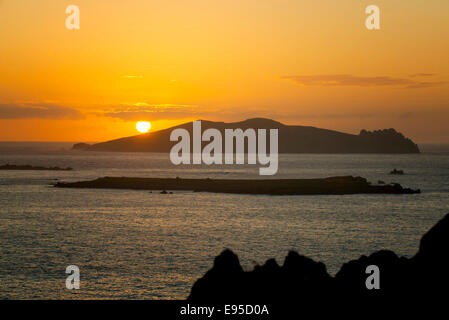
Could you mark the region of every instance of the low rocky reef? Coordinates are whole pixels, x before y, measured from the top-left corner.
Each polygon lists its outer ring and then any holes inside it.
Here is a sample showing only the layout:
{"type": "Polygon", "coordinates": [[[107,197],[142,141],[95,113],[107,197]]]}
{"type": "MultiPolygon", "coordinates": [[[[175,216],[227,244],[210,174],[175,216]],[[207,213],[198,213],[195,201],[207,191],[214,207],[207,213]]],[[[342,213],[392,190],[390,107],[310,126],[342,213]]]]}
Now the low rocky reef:
{"type": "Polygon", "coordinates": [[[73,168],[67,167],[68,168],[52,167],[35,166],[29,165],[17,165],[5,164],[7,165],[2,165],[0,166],[0,170],[39,170],[58,171],[69,171],[73,170],[73,168]]]}
{"type": "Polygon", "coordinates": [[[351,304],[356,300],[398,303],[398,299],[409,298],[408,302],[436,296],[443,299],[449,284],[449,261],[448,257],[449,231],[449,213],[422,237],[418,253],[412,258],[400,257],[391,251],[383,250],[344,264],[339,272],[333,277],[328,274],[325,265],[292,251],[288,253],[283,265],[279,266],[274,259],[267,260],[264,265],[255,267],[253,271],[245,272],[242,268],[237,257],[231,250],[226,250],[216,257],[212,268],[192,286],[188,301],[192,303],[207,302],[214,303],[240,301],[260,303],[274,303],[283,302],[292,307],[305,307],[304,301],[320,302],[344,300],[346,304],[351,304]],[[366,283],[370,281],[367,267],[372,265],[377,266],[379,273],[378,289],[368,289],[366,283]]]}
{"type": "Polygon", "coordinates": [[[390,170],[390,175],[404,175],[404,171],[402,170],[397,170],[396,168],[394,169],[391,171],[390,170]]]}
{"type": "Polygon", "coordinates": [[[83,151],[88,150],[91,145],[86,143],[77,143],[72,146],[72,150],[79,150],[83,151]]]}
{"type": "Polygon", "coordinates": [[[245,194],[286,195],[333,195],[356,194],[411,194],[420,193],[419,189],[415,190],[408,188],[403,188],[400,184],[378,185],[373,185],[364,178],[360,177],[346,176],[317,179],[287,179],[269,180],[247,179],[243,180],[231,179],[192,179],[170,178],[144,178],[122,177],[105,177],[90,181],[72,182],[58,182],[53,186],[61,188],[91,188],[114,189],[153,190],[169,190],[222,193],[245,194]]]}

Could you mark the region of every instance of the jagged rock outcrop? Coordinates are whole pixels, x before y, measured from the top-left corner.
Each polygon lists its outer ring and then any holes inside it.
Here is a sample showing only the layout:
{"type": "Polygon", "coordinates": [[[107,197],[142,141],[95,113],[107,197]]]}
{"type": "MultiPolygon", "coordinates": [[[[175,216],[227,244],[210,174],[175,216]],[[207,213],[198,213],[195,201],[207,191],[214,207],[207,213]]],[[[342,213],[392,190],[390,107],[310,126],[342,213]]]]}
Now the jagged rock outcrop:
{"type": "Polygon", "coordinates": [[[449,215],[447,215],[423,236],[420,245],[419,252],[412,258],[399,257],[394,252],[386,250],[379,251],[344,264],[335,277],[331,277],[327,272],[324,264],[300,255],[293,251],[288,253],[283,265],[279,266],[274,259],[270,259],[262,266],[256,266],[251,272],[245,272],[240,265],[238,258],[233,252],[227,249],[220,254],[215,260],[213,268],[194,284],[188,300],[196,303],[201,302],[227,302],[238,301],[277,302],[308,301],[339,300],[343,297],[355,299],[374,298],[387,298],[382,301],[401,298],[420,299],[427,298],[438,295],[446,290],[449,284],[449,215]],[[367,290],[366,281],[368,276],[366,268],[371,265],[376,265],[380,271],[380,289],[367,290]]]}

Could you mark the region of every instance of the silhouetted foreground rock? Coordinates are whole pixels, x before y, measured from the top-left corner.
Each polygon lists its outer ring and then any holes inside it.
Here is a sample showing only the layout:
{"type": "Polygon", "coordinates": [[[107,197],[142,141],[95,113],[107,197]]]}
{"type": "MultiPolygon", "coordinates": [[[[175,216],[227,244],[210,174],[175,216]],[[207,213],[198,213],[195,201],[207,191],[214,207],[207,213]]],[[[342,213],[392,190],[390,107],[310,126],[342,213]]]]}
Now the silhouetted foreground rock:
{"type": "Polygon", "coordinates": [[[40,166],[22,165],[15,165],[5,164],[7,165],[2,165],[0,166],[0,170],[39,170],[58,171],[69,171],[73,170],[73,169],[69,167],[65,168],[55,167],[44,167],[40,166]]]}
{"type": "Polygon", "coordinates": [[[371,185],[365,178],[359,177],[346,176],[342,177],[334,177],[319,179],[297,179],[261,180],[257,179],[253,180],[248,179],[244,180],[224,179],[191,179],[169,178],[143,178],[121,177],[105,177],[90,181],[85,181],[69,183],[59,182],[54,187],[69,188],[89,188],[122,189],[147,190],[177,190],[201,192],[231,193],[240,194],[296,195],[331,195],[354,194],[407,194],[420,193],[420,190],[414,190],[407,188],[403,188],[400,184],[380,185],[371,185]]]}
{"type": "MultiPolygon", "coordinates": [[[[240,265],[238,258],[231,250],[225,250],[215,259],[213,268],[209,271],[193,285],[188,301],[193,303],[204,302],[227,302],[239,301],[263,303],[284,302],[288,303],[310,301],[320,302],[324,300],[333,301],[349,298],[357,299],[372,298],[389,298],[384,301],[396,301],[401,298],[419,299],[439,294],[447,290],[449,283],[449,250],[449,215],[448,214],[427,233],[422,238],[419,251],[414,257],[410,259],[399,257],[392,251],[379,251],[344,264],[335,277],[331,277],[327,272],[324,264],[300,255],[295,252],[289,252],[284,262],[283,266],[279,266],[274,259],[270,259],[262,266],[256,266],[253,271],[245,272],[240,265]],[[380,289],[367,289],[366,282],[370,274],[365,271],[369,265],[376,265],[379,269],[379,279],[380,289]]],[[[351,304],[351,299],[346,301],[351,304]]]]}

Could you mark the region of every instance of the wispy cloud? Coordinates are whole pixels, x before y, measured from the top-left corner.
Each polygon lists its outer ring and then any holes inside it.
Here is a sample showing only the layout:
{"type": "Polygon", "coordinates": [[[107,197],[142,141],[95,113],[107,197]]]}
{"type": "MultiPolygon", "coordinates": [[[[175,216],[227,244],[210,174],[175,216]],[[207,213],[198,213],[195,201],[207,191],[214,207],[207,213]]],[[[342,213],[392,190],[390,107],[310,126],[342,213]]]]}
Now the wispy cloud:
{"type": "Polygon", "coordinates": [[[0,104],[0,119],[30,119],[34,118],[43,119],[80,119],[84,116],[77,110],[73,108],[55,104],[43,103],[11,103],[9,104],[0,104]]]}
{"type": "Polygon", "coordinates": [[[207,110],[202,109],[195,105],[169,104],[151,104],[144,102],[138,102],[136,103],[122,103],[120,107],[113,108],[114,111],[106,112],[102,115],[109,117],[117,118],[128,121],[140,120],[144,119],[153,120],[157,120],[192,117],[198,114],[201,109],[202,113],[207,112],[207,110]]]}
{"type": "Polygon", "coordinates": [[[406,87],[408,88],[411,89],[417,89],[428,88],[437,86],[445,84],[445,82],[419,82],[412,84],[406,87]]]}
{"type": "Polygon", "coordinates": [[[322,113],[318,112],[314,113],[296,110],[284,111],[269,108],[245,106],[221,109],[202,106],[166,104],[150,104],[142,102],[128,104],[115,108],[113,111],[100,113],[103,116],[129,121],[149,120],[148,121],[171,119],[169,120],[190,118],[217,121],[231,121],[242,120],[257,117],[262,117],[274,119],[280,121],[289,121],[296,120],[300,123],[303,120],[352,120],[381,119],[385,118],[390,119],[403,119],[417,116],[417,114],[410,112],[397,111],[347,112],[340,112],[322,113]]]}
{"type": "Polygon", "coordinates": [[[425,82],[414,80],[415,77],[432,76],[432,74],[417,74],[402,78],[386,76],[375,76],[371,77],[367,76],[357,76],[346,74],[330,74],[326,75],[304,75],[284,76],[280,79],[292,81],[301,86],[315,86],[334,87],[345,86],[368,87],[398,86],[411,89],[435,87],[445,83],[443,82],[433,82],[427,81],[425,82]]]}
{"type": "Polygon", "coordinates": [[[114,108],[110,111],[104,112],[100,115],[121,119],[126,121],[151,120],[181,119],[190,118],[220,121],[251,118],[255,115],[259,116],[275,118],[283,115],[269,109],[258,108],[245,106],[229,108],[216,108],[208,106],[201,106],[185,104],[151,104],[144,102],[139,102],[135,103],[121,103],[120,106],[114,108]]]}
{"type": "Polygon", "coordinates": [[[139,79],[143,78],[143,75],[124,75],[123,78],[128,79],[139,79]]]}

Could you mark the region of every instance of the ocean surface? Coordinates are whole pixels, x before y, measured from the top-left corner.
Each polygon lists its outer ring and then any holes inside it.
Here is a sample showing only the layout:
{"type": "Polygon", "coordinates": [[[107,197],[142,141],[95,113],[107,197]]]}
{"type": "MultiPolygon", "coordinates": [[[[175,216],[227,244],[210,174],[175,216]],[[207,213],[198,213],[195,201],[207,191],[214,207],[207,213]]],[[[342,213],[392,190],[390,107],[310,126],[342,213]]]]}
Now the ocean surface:
{"type": "Polygon", "coordinates": [[[421,236],[449,211],[449,153],[439,152],[410,155],[323,155],[301,154],[280,156],[279,173],[273,178],[311,178],[348,175],[361,176],[376,184],[378,180],[401,183],[404,187],[420,188],[423,193],[414,195],[277,196],[241,195],[184,192],[165,195],[157,192],[122,190],[62,189],[51,187],[57,181],[75,181],[107,176],[224,178],[228,179],[259,178],[257,166],[172,166],[168,154],[142,153],[98,153],[69,151],[69,143],[0,143],[0,164],[26,164],[48,166],[73,167],[74,171],[0,171],[0,298],[7,299],[183,299],[187,297],[194,282],[212,267],[214,257],[227,247],[237,253],[246,271],[274,256],[281,265],[290,249],[325,263],[330,273],[335,274],[344,262],[381,249],[391,249],[400,255],[411,257],[417,252],[421,236]],[[69,291],[65,286],[67,265],[76,265],[80,268],[81,289],[69,291]],[[403,169],[406,174],[402,176],[388,175],[393,168],[403,169]]]}

